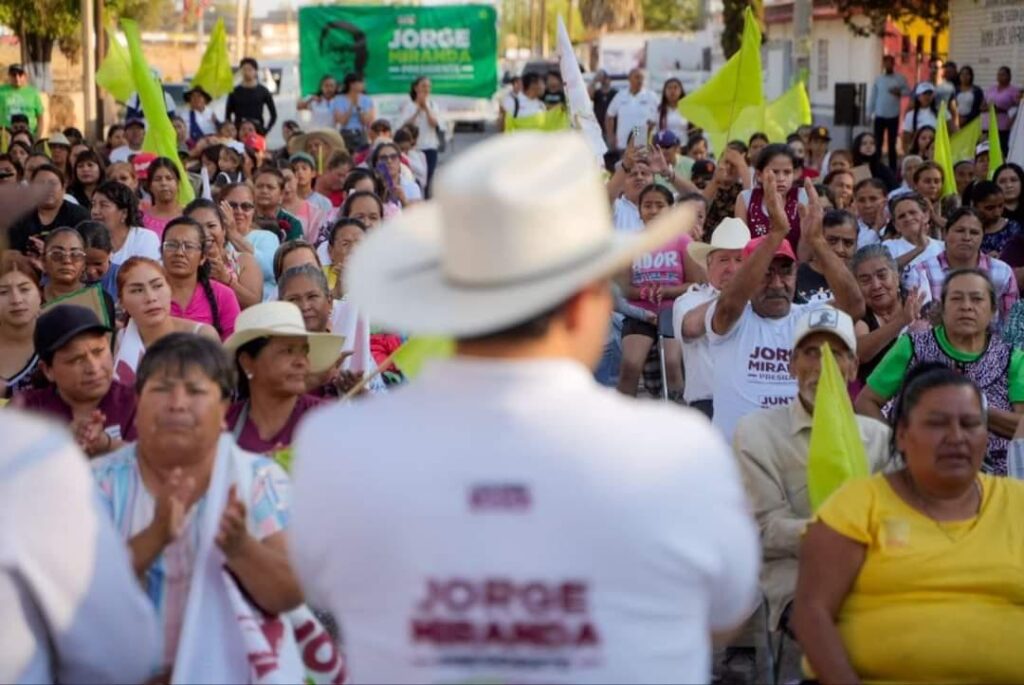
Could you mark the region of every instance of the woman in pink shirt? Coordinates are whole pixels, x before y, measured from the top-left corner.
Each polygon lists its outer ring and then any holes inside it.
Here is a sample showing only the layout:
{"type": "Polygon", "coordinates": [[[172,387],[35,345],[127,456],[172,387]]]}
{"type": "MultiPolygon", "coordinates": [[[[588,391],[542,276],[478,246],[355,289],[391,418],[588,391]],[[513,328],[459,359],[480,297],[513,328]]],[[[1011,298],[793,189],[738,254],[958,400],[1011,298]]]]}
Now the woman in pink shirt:
{"type": "Polygon", "coordinates": [[[155,232],[158,236],[162,236],[165,228],[171,220],[181,215],[182,209],[178,199],[179,186],[182,181],[178,168],[169,158],[157,157],[149,166],[147,172],[147,190],[152,199],[152,204],[143,210],[143,226],[155,232]]]}
{"type": "MultiPolygon", "coordinates": [[[[658,338],[658,321],[662,312],[671,312],[674,301],[686,288],[684,263],[689,236],[684,235],[661,248],[639,258],[633,263],[628,282],[622,280],[623,291],[629,303],[647,312],[643,320],[627,317],[623,323],[622,334],[622,359],[618,386],[618,390],[624,394],[635,396],[645,361],[658,338]]],[[[674,203],[673,192],[658,184],[651,184],[642,190],[638,199],[640,214],[645,225],[674,203]]],[[[677,345],[672,351],[666,343],[665,359],[670,398],[682,397],[683,384],[681,350],[677,345]]]]}
{"type": "MultiPolygon", "coordinates": [[[[1009,136],[1016,113],[1011,116],[1011,111],[1017,110],[1021,103],[1021,88],[1011,85],[1011,69],[1007,66],[1001,66],[997,72],[997,83],[985,91],[985,102],[994,105],[997,120],[1000,143],[1004,153],[1008,150],[1009,136]]],[[[988,117],[983,117],[983,129],[988,131],[988,117]]]]}
{"type": "Polygon", "coordinates": [[[223,341],[233,333],[240,308],[236,295],[228,286],[210,279],[208,262],[204,250],[206,243],[205,231],[196,220],[186,217],[179,217],[169,222],[164,232],[161,247],[163,262],[172,293],[171,316],[201,323],[211,324],[223,341]]]}

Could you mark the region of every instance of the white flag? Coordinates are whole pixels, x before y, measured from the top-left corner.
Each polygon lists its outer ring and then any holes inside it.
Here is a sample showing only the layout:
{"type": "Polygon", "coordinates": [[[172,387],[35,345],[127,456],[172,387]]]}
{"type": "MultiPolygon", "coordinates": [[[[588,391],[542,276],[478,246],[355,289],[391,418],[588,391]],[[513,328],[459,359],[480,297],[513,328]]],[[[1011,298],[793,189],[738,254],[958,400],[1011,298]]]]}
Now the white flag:
{"type": "Polygon", "coordinates": [[[1004,160],[1007,164],[1011,162],[1019,165],[1024,166],[1024,108],[1018,109],[1015,122],[1011,131],[1007,153],[1004,160]]]}
{"type": "Polygon", "coordinates": [[[594,114],[592,103],[567,31],[561,16],[559,16],[557,26],[557,39],[559,55],[560,69],[565,88],[568,109],[571,126],[581,132],[597,159],[600,166],[604,166],[604,158],[607,148],[601,128],[594,114]]]}

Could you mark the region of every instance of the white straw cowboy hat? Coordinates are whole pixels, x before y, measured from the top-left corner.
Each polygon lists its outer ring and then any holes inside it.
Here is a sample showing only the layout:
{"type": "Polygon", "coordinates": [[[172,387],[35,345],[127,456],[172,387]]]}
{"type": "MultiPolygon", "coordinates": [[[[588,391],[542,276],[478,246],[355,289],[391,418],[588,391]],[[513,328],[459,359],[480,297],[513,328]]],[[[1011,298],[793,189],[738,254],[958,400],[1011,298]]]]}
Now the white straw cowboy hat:
{"type": "Polygon", "coordinates": [[[519,324],[559,304],[589,284],[627,268],[636,257],[667,244],[694,224],[694,211],[685,205],[665,212],[640,232],[622,233],[613,230],[607,193],[591,151],[580,134],[570,133],[525,133],[498,137],[473,147],[438,173],[433,201],[416,204],[370,233],[353,254],[348,269],[347,289],[350,298],[376,324],[403,332],[471,337],[488,334],[519,324]]]}
{"type": "Polygon", "coordinates": [[[284,337],[297,336],[307,338],[310,348],[309,353],[310,369],[311,373],[321,373],[328,370],[340,357],[344,340],[343,336],[325,333],[311,333],[306,330],[301,312],[293,303],[280,301],[260,303],[245,309],[238,316],[234,333],[227,340],[224,345],[233,358],[242,346],[256,339],[268,337],[284,337]]]}
{"type": "Polygon", "coordinates": [[[713,232],[709,243],[697,242],[691,242],[687,247],[687,254],[700,265],[704,265],[708,256],[713,252],[719,250],[742,250],[751,239],[749,228],[746,223],[737,218],[727,217],[720,222],[713,232]]]}

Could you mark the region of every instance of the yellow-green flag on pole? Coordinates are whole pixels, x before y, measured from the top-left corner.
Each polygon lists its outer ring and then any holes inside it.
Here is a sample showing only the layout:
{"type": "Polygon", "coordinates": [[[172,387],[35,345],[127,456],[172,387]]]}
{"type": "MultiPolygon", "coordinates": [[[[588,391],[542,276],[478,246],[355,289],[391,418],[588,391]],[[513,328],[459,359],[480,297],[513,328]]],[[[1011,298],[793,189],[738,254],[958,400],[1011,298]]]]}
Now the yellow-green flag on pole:
{"type": "Polygon", "coordinates": [[[116,33],[111,27],[107,29],[108,42],[107,53],[95,76],[96,83],[112,95],[117,101],[126,102],[136,90],[127,48],[117,39],[116,33]]]}
{"type": "Polygon", "coordinates": [[[989,154],[988,180],[994,180],[995,172],[1004,163],[1002,150],[998,132],[998,122],[995,110],[994,105],[990,103],[989,107],[988,132],[989,154]]]}
{"type": "Polygon", "coordinates": [[[744,28],[740,49],[702,86],[679,101],[678,110],[684,117],[709,133],[716,133],[729,138],[737,121],[749,121],[748,125],[760,128],[764,124],[758,122],[758,109],[764,106],[760,49],[761,45],[761,34],[756,17],[748,6],[744,13],[744,28]]]}
{"type": "Polygon", "coordinates": [[[232,91],[234,85],[232,68],[228,50],[226,32],[223,19],[219,17],[210,36],[210,40],[204,53],[198,69],[191,81],[191,86],[200,86],[215,99],[232,91]]]}
{"type": "Polygon", "coordinates": [[[510,118],[506,118],[505,127],[505,133],[528,130],[539,131],[556,131],[570,128],[570,118],[565,105],[529,116],[510,118]]]}
{"type": "Polygon", "coordinates": [[[792,86],[779,97],[767,104],[765,113],[764,130],[771,143],[785,143],[788,136],[801,127],[812,123],[811,105],[806,87],[807,71],[803,70],[792,86]]]}
{"type": "Polygon", "coordinates": [[[954,164],[949,133],[946,121],[947,105],[944,100],[939,107],[937,119],[936,137],[934,143],[934,160],[941,168],[943,175],[942,195],[956,195],[957,191],[954,172],[954,164]]]}
{"type": "Polygon", "coordinates": [[[137,22],[123,18],[121,24],[127,39],[132,72],[143,111],[146,115],[146,132],[142,150],[168,158],[178,167],[180,178],[178,199],[181,204],[187,204],[194,199],[194,190],[178,155],[177,136],[169,117],[165,115],[166,109],[161,85],[152,73],[141,48],[141,40],[137,22]]]}
{"type": "Polygon", "coordinates": [[[868,475],[868,462],[845,382],[828,344],[822,344],[821,369],[815,399],[808,456],[807,477],[809,496],[812,511],[816,511],[825,500],[847,480],[868,475]]]}
{"type": "Polygon", "coordinates": [[[961,161],[969,160],[973,162],[978,142],[982,136],[982,116],[977,116],[970,122],[955,133],[950,136],[950,144],[952,159],[954,165],[961,161]]]}
{"type": "Polygon", "coordinates": [[[395,352],[393,359],[394,363],[409,380],[418,376],[426,362],[433,359],[443,359],[453,356],[455,349],[454,339],[445,337],[419,336],[410,338],[395,352]]]}

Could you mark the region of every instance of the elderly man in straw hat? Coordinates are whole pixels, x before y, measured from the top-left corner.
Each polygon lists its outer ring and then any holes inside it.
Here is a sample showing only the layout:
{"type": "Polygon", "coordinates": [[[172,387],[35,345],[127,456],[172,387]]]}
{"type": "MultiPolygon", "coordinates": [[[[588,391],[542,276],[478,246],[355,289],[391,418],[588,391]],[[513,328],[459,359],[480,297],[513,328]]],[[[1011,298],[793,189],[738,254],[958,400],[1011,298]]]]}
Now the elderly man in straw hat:
{"type": "Polygon", "coordinates": [[[687,404],[711,418],[713,413],[713,378],[711,354],[705,326],[706,310],[736,273],[742,260],[742,251],[750,239],[749,227],[741,220],[731,217],[722,220],[713,233],[710,243],[692,242],[687,248],[688,255],[696,262],[705,266],[708,278],[708,283],[697,283],[675,300],[673,307],[673,331],[682,344],[683,361],[687,380],[684,391],[684,399],[687,404]]]}
{"type": "Polygon", "coordinates": [[[456,356],[428,367],[411,386],[381,399],[311,415],[297,439],[293,559],[311,603],[336,612],[344,637],[354,682],[700,682],[710,678],[710,634],[739,625],[755,604],[759,551],[735,463],[727,446],[699,413],[623,398],[594,384],[590,371],[601,355],[612,305],[609,277],[636,257],[670,241],[694,221],[686,207],[667,213],[636,234],[615,233],[593,156],[577,134],[522,133],[477,145],[439,173],[434,201],[415,206],[367,237],[351,259],[348,296],[375,321],[394,330],[456,337],[456,356]]]}

